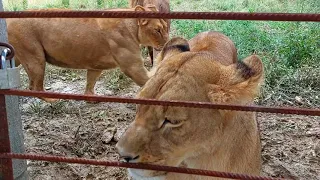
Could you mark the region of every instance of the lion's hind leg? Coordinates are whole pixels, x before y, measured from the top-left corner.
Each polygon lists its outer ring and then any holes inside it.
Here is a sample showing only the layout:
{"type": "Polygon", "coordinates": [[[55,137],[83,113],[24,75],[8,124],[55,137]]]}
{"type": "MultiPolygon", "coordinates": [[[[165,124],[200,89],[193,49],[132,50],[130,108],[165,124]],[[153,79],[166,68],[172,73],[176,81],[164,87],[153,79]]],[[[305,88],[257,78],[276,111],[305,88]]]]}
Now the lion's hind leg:
{"type": "MultiPolygon", "coordinates": [[[[29,79],[29,88],[30,90],[39,91],[44,91],[44,87],[43,86],[44,82],[45,68],[46,64],[45,55],[43,48],[41,44],[35,41],[32,43],[28,43],[26,44],[22,43],[18,43],[15,45],[16,53],[16,59],[21,63],[27,74],[29,79]]],[[[56,101],[59,99],[45,98],[39,98],[47,102],[51,103],[56,101]]],[[[27,41],[17,41],[20,42],[30,42],[29,38],[27,41]]]]}

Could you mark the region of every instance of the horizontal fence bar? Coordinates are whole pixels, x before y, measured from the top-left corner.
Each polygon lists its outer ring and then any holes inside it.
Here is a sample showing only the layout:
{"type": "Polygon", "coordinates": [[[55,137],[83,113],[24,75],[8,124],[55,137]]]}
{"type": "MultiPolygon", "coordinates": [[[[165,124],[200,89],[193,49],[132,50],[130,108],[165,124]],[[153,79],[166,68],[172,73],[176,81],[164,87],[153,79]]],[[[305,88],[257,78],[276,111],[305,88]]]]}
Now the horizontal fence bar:
{"type": "Polygon", "coordinates": [[[162,12],[147,12],[125,11],[104,11],[98,10],[92,11],[56,10],[52,11],[46,10],[37,10],[33,11],[6,11],[0,12],[0,18],[63,18],[126,18],[153,18],[176,19],[193,19],[222,20],[247,20],[270,21],[309,21],[320,22],[320,14],[304,13],[256,13],[234,12],[172,12],[168,13],[162,12]]]}
{"type": "Polygon", "coordinates": [[[5,90],[0,90],[0,94],[24,96],[41,97],[61,99],[82,100],[100,102],[105,102],[126,103],[141,104],[152,105],[173,106],[188,107],[197,108],[220,109],[226,110],[245,111],[250,111],[270,113],[292,114],[305,115],[316,116],[320,116],[320,109],[291,108],[287,107],[274,107],[252,106],[235,105],[219,104],[215,104],[207,102],[180,101],[167,101],[151,99],[140,99],[120,97],[110,96],[85,95],[79,94],[56,93],[54,92],[32,91],[26,90],[7,89],[5,90]]]}
{"type": "Polygon", "coordinates": [[[130,163],[111,161],[105,161],[92,159],[76,158],[58,156],[46,155],[25,154],[5,153],[0,154],[0,158],[7,159],[24,159],[42,161],[59,162],[72,163],[81,164],[96,165],[105,166],[120,167],[127,168],[142,169],[147,170],[162,171],[178,173],[208,176],[226,178],[236,179],[255,180],[275,180],[280,178],[272,178],[259,176],[255,176],[235,173],[231,173],[215,171],[196,169],[178,167],[162,166],[149,164],[137,163],[130,163]]]}

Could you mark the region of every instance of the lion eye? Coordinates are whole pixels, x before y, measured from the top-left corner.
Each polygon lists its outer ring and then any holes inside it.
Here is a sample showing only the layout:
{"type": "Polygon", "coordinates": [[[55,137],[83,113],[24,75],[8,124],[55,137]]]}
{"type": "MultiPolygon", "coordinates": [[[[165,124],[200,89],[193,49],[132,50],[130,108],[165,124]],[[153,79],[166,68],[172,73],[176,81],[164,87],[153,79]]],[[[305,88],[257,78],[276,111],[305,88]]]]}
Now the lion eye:
{"type": "Polygon", "coordinates": [[[166,125],[170,125],[171,127],[175,127],[180,126],[182,121],[176,120],[170,120],[166,118],[165,119],[163,122],[162,127],[164,127],[166,125]]]}
{"type": "Polygon", "coordinates": [[[154,29],[158,32],[156,33],[161,33],[161,30],[159,29],[154,29]]]}

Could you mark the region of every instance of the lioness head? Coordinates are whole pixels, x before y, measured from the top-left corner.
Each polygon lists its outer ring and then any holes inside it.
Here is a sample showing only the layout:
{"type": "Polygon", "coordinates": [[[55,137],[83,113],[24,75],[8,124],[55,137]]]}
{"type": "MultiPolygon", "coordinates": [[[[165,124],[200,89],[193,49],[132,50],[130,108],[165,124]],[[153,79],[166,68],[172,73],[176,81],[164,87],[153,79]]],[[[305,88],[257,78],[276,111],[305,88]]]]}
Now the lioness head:
{"type": "MultiPolygon", "coordinates": [[[[263,78],[263,66],[261,61],[257,56],[253,55],[248,57],[242,61],[228,66],[223,65],[213,58],[210,53],[200,52],[190,52],[189,48],[188,41],[181,38],[174,38],[166,43],[157,59],[159,63],[156,72],[149,80],[138,94],[136,98],[164,100],[195,101],[231,104],[251,104],[259,89],[259,85],[263,78]]],[[[159,165],[178,166],[184,161],[197,156],[204,152],[212,151],[220,145],[223,128],[227,125],[229,116],[236,116],[240,112],[211,109],[206,109],[168,106],[138,105],[135,119],[124,134],[116,146],[120,155],[128,162],[150,163],[159,165]]],[[[150,177],[163,177],[166,173],[146,170],[129,169],[129,173],[136,179],[147,179],[150,177]]]]}
{"type": "MultiPolygon", "coordinates": [[[[138,36],[141,44],[145,46],[151,46],[155,48],[157,50],[161,50],[164,45],[165,44],[169,37],[167,29],[167,23],[162,19],[146,19],[140,18],[142,19],[138,19],[139,32],[138,36]]],[[[158,12],[157,8],[153,5],[148,5],[144,7],[138,5],[135,7],[135,11],[149,11],[158,12]]]]}

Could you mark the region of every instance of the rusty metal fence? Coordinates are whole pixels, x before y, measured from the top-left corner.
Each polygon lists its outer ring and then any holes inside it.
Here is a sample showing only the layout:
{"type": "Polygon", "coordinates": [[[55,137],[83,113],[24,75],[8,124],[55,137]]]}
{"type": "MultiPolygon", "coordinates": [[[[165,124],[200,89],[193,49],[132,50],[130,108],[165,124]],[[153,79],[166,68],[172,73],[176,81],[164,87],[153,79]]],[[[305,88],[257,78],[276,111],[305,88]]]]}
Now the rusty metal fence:
{"type": "MultiPolygon", "coordinates": [[[[11,89],[0,90],[0,135],[1,139],[0,150],[0,173],[2,170],[5,180],[13,180],[12,159],[24,159],[57,162],[74,163],[96,165],[120,167],[154,170],[199,175],[217,177],[236,179],[275,179],[267,177],[254,176],[224,172],[185,168],[176,167],[160,166],[148,164],[130,163],[102,161],[91,159],[72,158],[56,156],[11,153],[8,132],[8,125],[6,112],[5,95],[24,96],[43,97],[63,99],[68,99],[105,102],[130,103],[154,105],[175,106],[180,106],[198,108],[220,109],[240,111],[251,111],[275,113],[320,116],[320,109],[283,108],[277,107],[248,106],[216,104],[201,102],[162,101],[150,99],[139,99],[116,97],[70,94],[19,90],[11,89]]],[[[49,17],[53,18],[58,17],[76,18],[83,17],[118,18],[137,18],[141,17],[148,18],[160,18],[160,17],[172,19],[212,19],[235,20],[261,20],[284,21],[309,21],[320,22],[320,14],[298,14],[276,13],[238,13],[192,12],[153,13],[145,12],[125,12],[81,11],[57,11],[53,12],[43,11],[18,11],[16,12],[0,12],[0,18],[20,18],[33,17],[38,18],[49,17]]],[[[13,47],[7,46],[13,55],[14,51],[13,47]]]]}

